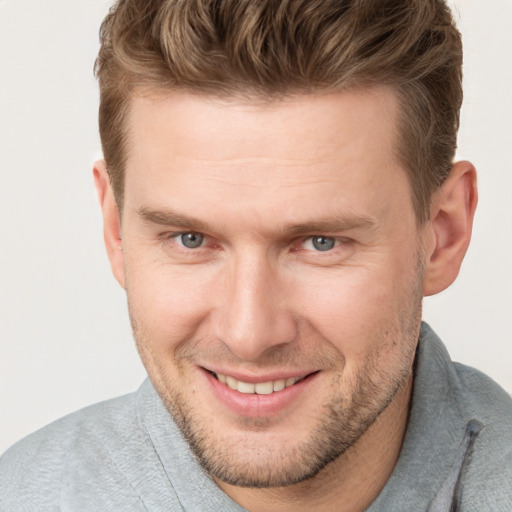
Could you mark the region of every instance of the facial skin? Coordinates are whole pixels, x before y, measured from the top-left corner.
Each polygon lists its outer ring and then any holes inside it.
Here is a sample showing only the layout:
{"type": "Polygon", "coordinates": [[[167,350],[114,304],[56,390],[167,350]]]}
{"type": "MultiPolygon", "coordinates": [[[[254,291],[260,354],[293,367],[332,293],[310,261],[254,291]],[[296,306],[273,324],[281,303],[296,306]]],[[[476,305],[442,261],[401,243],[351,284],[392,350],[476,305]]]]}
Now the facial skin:
{"type": "MultiPolygon", "coordinates": [[[[292,98],[273,103],[224,101],[181,93],[134,97],[129,122],[129,141],[123,211],[120,219],[102,162],[94,170],[105,217],[105,236],[114,273],[127,293],[136,343],[151,380],[203,464],[228,494],[247,507],[255,489],[288,486],[297,491],[309,482],[339,474],[351,464],[376,485],[361,491],[355,509],[368,505],[378,493],[396,463],[406,423],[423,295],[439,291],[453,280],[460,264],[451,262],[468,247],[454,222],[437,222],[450,189],[461,205],[474,187],[474,171],[469,163],[457,169],[449,191],[435,198],[429,224],[417,226],[407,175],[395,158],[397,109],[392,92],[385,88],[292,98]],[[243,394],[220,382],[213,374],[234,377],[242,388],[268,392],[271,380],[278,390],[289,377],[306,378],[283,390],[268,394],[243,394]]],[[[457,218],[459,227],[470,228],[474,207],[470,205],[457,218]]],[[[354,477],[346,470],[346,483],[354,477]]]]}

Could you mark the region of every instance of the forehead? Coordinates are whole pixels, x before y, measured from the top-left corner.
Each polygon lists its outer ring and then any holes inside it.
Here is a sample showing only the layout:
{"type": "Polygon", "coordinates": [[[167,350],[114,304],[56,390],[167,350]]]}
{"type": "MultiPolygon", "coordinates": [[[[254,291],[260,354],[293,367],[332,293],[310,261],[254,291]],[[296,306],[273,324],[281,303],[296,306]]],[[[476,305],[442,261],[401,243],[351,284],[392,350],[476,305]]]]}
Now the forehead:
{"type": "Polygon", "coordinates": [[[396,97],[390,88],[380,88],[355,89],[331,94],[299,95],[271,100],[235,98],[222,99],[183,92],[136,94],[131,101],[128,122],[129,156],[136,156],[140,150],[150,150],[162,142],[175,157],[195,155],[196,159],[223,160],[260,157],[289,159],[293,154],[299,161],[327,156],[348,142],[356,149],[355,143],[360,143],[360,150],[370,139],[384,151],[394,147],[396,136],[396,97]],[[221,137],[225,140],[225,144],[218,144],[221,137]]]}
{"type": "Polygon", "coordinates": [[[397,188],[408,188],[406,173],[399,166],[395,157],[397,105],[393,92],[385,88],[374,88],[319,95],[296,96],[273,101],[223,100],[186,93],[175,93],[164,95],[139,95],[133,98],[129,118],[125,197],[126,203],[131,199],[140,206],[165,207],[171,202],[186,211],[190,200],[196,200],[194,209],[207,215],[218,212],[214,205],[230,200],[234,211],[243,204],[257,212],[282,210],[300,216],[298,212],[322,197],[328,206],[340,205],[352,210],[384,207],[382,195],[392,200],[397,188]]]}

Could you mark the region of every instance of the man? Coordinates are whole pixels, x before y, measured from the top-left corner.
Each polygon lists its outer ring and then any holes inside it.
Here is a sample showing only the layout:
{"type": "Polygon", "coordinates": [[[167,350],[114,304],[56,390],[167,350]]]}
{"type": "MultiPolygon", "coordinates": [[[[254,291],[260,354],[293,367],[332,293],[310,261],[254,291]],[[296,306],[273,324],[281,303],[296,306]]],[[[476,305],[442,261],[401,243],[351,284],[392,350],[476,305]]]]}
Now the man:
{"type": "Polygon", "coordinates": [[[475,370],[452,363],[442,343],[421,319],[421,297],[441,292],[455,280],[469,242],[477,197],[475,168],[468,162],[453,163],[461,97],[461,44],[448,9],[441,1],[220,1],[128,0],[117,3],[103,23],[97,69],[101,91],[100,128],[105,160],[95,164],[94,175],[103,213],[105,241],[114,276],[126,291],[135,340],[149,377],[137,393],[90,407],[50,425],[10,449],[0,461],[0,510],[72,510],[321,511],[512,510],[512,402],[502,389],[475,370]]]}

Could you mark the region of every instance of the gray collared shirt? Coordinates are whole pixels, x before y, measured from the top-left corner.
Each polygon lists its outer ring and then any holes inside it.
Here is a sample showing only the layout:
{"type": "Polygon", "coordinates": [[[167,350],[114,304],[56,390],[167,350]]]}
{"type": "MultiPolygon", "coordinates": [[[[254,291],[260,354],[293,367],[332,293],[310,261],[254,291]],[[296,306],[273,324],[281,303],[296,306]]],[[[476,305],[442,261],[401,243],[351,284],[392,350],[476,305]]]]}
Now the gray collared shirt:
{"type": "MultiPolygon", "coordinates": [[[[239,512],[245,510],[224,494],[198,464],[150,382],[146,380],[136,393],[91,406],[55,422],[17,443],[0,458],[0,512],[89,511],[108,510],[128,512],[142,511],[239,512]]],[[[423,324],[417,353],[413,395],[409,422],[399,460],[390,478],[367,512],[397,512],[426,511],[432,501],[431,512],[441,512],[456,491],[459,502],[457,510],[468,512],[512,512],[512,400],[498,385],[478,371],[452,362],[443,344],[427,325],[423,324]],[[461,443],[469,420],[478,420],[483,426],[470,449],[461,460],[461,443]]]]}

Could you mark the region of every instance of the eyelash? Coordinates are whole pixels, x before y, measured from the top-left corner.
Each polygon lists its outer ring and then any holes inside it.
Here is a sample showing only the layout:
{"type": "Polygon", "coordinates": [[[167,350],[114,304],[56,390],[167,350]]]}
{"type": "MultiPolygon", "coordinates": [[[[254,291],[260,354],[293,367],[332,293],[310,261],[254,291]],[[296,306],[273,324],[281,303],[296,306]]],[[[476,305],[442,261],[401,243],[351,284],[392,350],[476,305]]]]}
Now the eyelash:
{"type": "Polygon", "coordinates": [[[195,232],[189,231],[191,232],[183,232],[176,234],[172,235],[171,238],[176,241],[180,239],[183,235],[193,235],[201,237],[203,239],[200,245],[194,248],[190,248],[185,246],[185,245],[178,243],[179,246],[184,249],[194,250],[197,249],[204,247],[207,237],[201,233],[195,232]]]}
{"type": "Polygon", "coordinates": [[[181,231],[179,232],[165,232],[158,235],[158,238],[163,247],[167,250],[171,249],[171,250],[184,256],[192,256],[197,253],[201,252],[205,249],[218,247],[218,244],[209,243],[211,238],[201,233],[193,231],[181,231]],[[196,248],[188,248],[181,243],[180,242],[180,237],[189,234],[195,234],[203,237],[203,242],[196,248]]]}
{"type": "MultiPolygon", "coordinates": [[[[350,245],[354,242],[352,240],[344,237],[339,237],[316,234],[300,238],[297,243],[293,244],[292,252],[297,252],[304,250],[319,254],[332,254],[337,247],[350,245]],[[311,249],[307,249],[303,246],[309,242],[312,246],[314,238],[318,239],[323,238],[330,240],[334,240],[334,245],[332,248],[325,251],[311,249]]],[[[164,243],[172,241],[179,250],[187,254],[198,251],[207,247],[209,238],[208,235],[193,231],[182,231],[180,232],[164,233],[160,235],[160,237],[164,243]],[[189,234],[199,235],[204,238],[203,242],[196,248],[189,248],[178,242],[179,237],[189,234]]]]}

